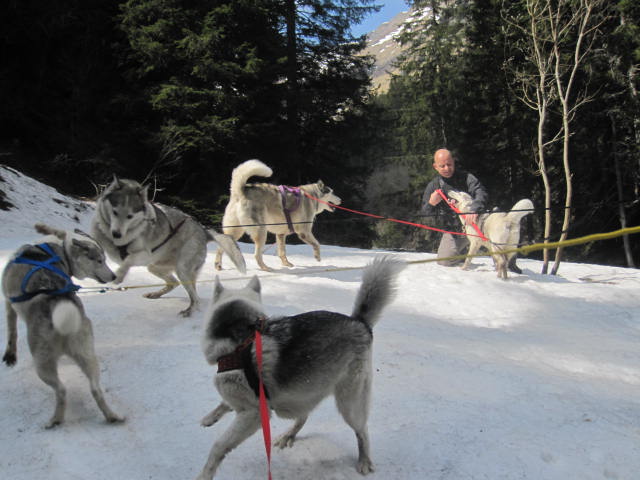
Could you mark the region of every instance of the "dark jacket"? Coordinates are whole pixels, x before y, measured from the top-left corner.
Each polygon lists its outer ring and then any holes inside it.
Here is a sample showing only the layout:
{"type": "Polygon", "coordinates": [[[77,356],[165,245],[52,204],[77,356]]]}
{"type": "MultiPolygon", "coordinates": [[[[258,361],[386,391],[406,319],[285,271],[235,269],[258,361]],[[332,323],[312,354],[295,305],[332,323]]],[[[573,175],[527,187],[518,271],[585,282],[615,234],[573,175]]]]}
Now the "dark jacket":
{"type": "Polygon", "coordinates": [[[429,204],[429,199],[432,193],[440,188],[448,197],[449,190],[463,191],[471,195],[474,199],[470,210],[473,213],[480,213],[485,209],[488,197],[486,190],[477,178],[472,174],[461,169],[456,169],[453,175],[448,179],[438,175],[429,183],[425,189],[422,200],[422,214],[426,216],[425,223],[430,224],[440,224],[443,228],[460,230],[461,223],[457,216],[447,203],[443,201],[434,206],[429,204]]]}

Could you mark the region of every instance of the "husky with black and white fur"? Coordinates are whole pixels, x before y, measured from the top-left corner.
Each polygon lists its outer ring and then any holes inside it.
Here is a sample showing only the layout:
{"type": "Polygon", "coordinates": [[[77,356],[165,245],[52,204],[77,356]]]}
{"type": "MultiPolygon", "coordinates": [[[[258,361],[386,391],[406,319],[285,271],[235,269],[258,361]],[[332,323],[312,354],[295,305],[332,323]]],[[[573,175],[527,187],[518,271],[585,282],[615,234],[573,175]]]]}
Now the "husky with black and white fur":
{"type": "Polygon", "coordinates": [[[259,409],[255,347],[251,342],[256,329],[260,329],[263,344],[262,377],[268,397],[269,406],[278,416],[295,420],[293,427],[274,443],[281,448],[291,446],[311,411],[327,396],[334,395],[339,412],[355,433],[358,446],[357,471],[365,475],[375,470],[371,460],[367,427],[372,379],[371,347],[373,338],[372,330],[386,305],[392,300],[395,290],[394,281],[405,264],[388,258],[377,258],[364,271],[363,280],[350,316],[330,311],[313,311],[287,317],[266,318],[261,300],[261,285],[256,276],[241,290],[225,289],[216,279],[212,301],[206,317],[202,344],[205,357],[210,364],[219,364],[215,382],[223,403],[202,419],[202,426],[211,426],[228,412],[235,411],[236,416],[229,428],[214,444],[198,480],[211,480],[225,455],[258,430],[261,424],[259,409]]]}

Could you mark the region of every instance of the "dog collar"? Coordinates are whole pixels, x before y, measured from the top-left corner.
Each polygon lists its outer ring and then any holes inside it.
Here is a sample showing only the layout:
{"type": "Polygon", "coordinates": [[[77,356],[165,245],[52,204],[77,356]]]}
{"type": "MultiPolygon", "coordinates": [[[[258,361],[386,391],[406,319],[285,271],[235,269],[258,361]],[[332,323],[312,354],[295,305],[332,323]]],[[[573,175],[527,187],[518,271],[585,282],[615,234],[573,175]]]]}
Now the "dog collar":
{"type": "MultiPolygon", "coordinates": [[[[257,397],[259,396],[259,377],[254,365],[250,347],[255,342],[255,331],[249,336],[232,352],[222,356],[217,359],[218,368],[217,373],[221,373],[234,370],[243,370],[247,381],[257,397]]],[[[254,323],[254,330],[263,332],[266,317],[262,316],[254,323]]],[[[267,399],[269,395],[265,385],[264,388],[267,399]]]]}

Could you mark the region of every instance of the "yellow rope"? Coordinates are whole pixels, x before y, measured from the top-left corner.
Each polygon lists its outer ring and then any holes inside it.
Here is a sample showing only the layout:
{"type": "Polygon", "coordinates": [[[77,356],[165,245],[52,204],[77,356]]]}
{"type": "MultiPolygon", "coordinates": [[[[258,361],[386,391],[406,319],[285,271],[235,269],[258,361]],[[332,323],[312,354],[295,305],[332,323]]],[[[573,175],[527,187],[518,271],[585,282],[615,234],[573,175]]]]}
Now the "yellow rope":
{"type": "MultiPolygon", "coordinates": [[[[407,264],[420,264],[440,261],[459,260],[463,260],[469,257],[487,256],[493,254],[506,254],[519,252],[526,254],[535,251],[547,249],[555,249],[561,247],[574,246],[597,241],[601,241],[616,238],[621,236],[640,233],[640,226],[635,226],[604,233],[592,234],[572,239],[556,242],[538,243],[505,250],[478,253],[471,255],[459,255],[447,257],[408,261],[407,264]]],[[[101,291],[124,291],[133,289],[183,285],[189,283],[204,283],[216,281],[213,279],[209,279],[191,282],[171,282],[159,284],[150,284],[126,286],[111,288],[102,288],[101,291]]],[[[341,267],[310,271],[306,270],[302,271],[278,272],[268,273],[269,276],[288,275],[309,275],[321,273],[357,270],[365,267],[359,266],[355,267],[341,267]]],[[[234,277],[232,278],[225,278],[225,281],[243,280],[248,277],[234,277]]]]}

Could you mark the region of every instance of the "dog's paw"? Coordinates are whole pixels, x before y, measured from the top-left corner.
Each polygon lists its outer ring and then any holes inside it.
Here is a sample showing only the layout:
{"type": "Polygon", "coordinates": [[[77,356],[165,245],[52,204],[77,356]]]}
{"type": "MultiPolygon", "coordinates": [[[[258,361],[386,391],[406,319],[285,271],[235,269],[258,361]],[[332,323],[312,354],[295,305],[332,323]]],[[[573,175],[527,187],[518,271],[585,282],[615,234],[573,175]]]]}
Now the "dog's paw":
{"type": "Polygon", "coordinates": [[[62,424],[63,422],[63,418],[59,418],[54,416],[45,426],[44,428],[48,430],[56,427],[62,424]]]}
{"type": "Polygon", "coordinates": [[[201,426],[206,427],[210,427],[212,426],[220,420],[224,414],[225,413],[220,413],[216,411],[215,411],[211,413],[202,418],[200,422],[201,426]]]}
{"type": "Polygon", "coordinates": [[[360,459],[356,468],[359,473],[363,475],[366,475],[374,472],[375,468],[373,464],[369,458],[364,458],[366,459],[360,459]]]}
{"type": "Polygon", "coordinates": [[[295,435],[291,435],[287,433],[286,433],[281,436],[274,442],[274,446],[279,447],[277,448],[283,449],[288,447],[292,447],[295,442],[295,435]]]}
{"type": "Polygon", "coordinates": [[[126,421],[126,417],[117,415],[118,414],[111,414],[106,419],[107,422],[111,424],[123,423],[126,421]]]}
{"type": "Polygon", "coordinates": [[[16,354],[12,352],[8,352],[6,353],[5,353],[2,360],[7,366],[11,367],[15,365],[17,360],[16,354]]]}
{"type": "Polygon", "coordinates": [[[202,419],[200,423],[204,427],[209,427],[213,425],[219,421],[225,414],[230,412],[233,410],[223,402],[211,412],[204,417],[202,419]]]}

